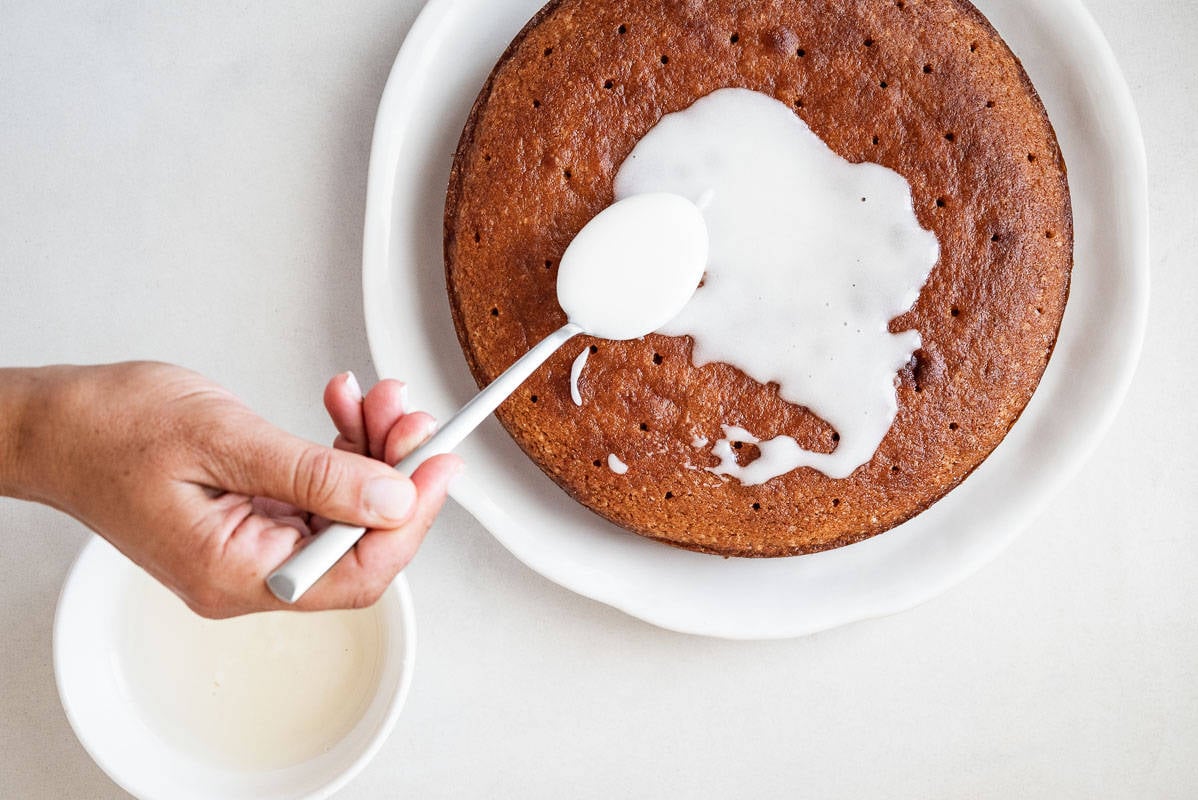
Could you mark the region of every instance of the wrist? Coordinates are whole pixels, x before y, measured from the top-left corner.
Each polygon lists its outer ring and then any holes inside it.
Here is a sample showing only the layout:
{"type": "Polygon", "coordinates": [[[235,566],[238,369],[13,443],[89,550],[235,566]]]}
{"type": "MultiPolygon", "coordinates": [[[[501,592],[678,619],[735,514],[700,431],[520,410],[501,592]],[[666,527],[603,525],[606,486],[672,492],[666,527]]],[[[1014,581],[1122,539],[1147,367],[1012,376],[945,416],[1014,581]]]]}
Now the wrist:
{"type": "Polygon", "coordinates": [[[0,369],[0,495],[48,502],[48,487],[44,485],[41,466],[52,430],[50,403],[54,393],[53,384],[60,380],[71,367],[43,367],[0,369]]]}
{"type": "Polygon", "coordinates": [[[0,495],[22,497],[26,496],[29,490],[24,487],[25,481],[21,479],[28,468],[25,464],[27,444],[26,440],[29,428],[28,416],[35,384],[38,380],[37,369],[11,369],[0,369],[0,495]]]}

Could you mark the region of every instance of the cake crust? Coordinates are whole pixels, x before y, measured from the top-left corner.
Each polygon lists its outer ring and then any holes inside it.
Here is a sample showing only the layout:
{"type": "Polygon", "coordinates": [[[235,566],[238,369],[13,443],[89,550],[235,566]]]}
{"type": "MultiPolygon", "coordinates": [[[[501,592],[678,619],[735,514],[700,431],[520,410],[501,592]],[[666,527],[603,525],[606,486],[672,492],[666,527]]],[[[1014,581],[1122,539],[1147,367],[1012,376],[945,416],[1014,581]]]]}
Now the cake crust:
{"type": "MultiPolygon", "coordinates": [[[[612,202],[614,174],[633,147],[661,118],[722,87],[742,86],[784,101],[835,151],[851,162],[878,162],[908,179],[919,223],[937,234],[942,252],[914,308],[891,323],[892,332],[918,328],[924,344],[898,378],[898,417],[871,461],[840,481],[804,467],[756,487],[707,472],[719,460],[693,441],[722,439],[721,423],[746,427],[764,439],[785,433],[810,450],[832,451],[835,433],[824,421],[726,364],[692,365],[690,338],[653,335],[628,343],[579,337],[549,360],[497,413],[503,425],[538,466],[576,500],[626,529],[688,549],[733,556],[786,556],[835,548],[876,535],[916,515],[956,486],[999,444],[1031,398],[1051,354],[1068,295],[1074,237],[1066,171],[1050,121],[1018,60],[977,9],[962,0],[554,0],[528,23],[496,65],[470,113],[454,160],[445,212],[445,267],[451,310],[461,346],[476,381],[483,386],[565,319],[555,300],[556,266],[568,243],[588,220],[612,202]],[[592,351],[579,385],[586,402],[580,409],[570,399],[570,363],[585,346],[592,351]],[[607,468],[611,452],[630,466],[622,476],[607,468]]],[[[745,462],[755,457],[757,448],[747,442],[737,451],[745,462]]]]}

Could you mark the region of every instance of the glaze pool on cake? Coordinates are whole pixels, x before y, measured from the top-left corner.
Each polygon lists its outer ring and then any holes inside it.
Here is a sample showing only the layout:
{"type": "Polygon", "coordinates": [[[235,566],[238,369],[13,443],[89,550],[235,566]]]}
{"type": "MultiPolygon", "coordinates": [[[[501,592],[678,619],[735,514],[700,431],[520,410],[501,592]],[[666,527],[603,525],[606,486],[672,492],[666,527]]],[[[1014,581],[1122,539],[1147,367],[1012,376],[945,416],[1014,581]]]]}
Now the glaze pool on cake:
{"type": "Polygon", "coordinates": [[[446,269],[454,320],[470,367],[480,383],[488,382],[534,342],[565,321],[553,300],[556,263],[575,232],[615,198],[615,175],[639,141],[663,119],[726,87],[746,88],[784,104],[844,161],[885,166],[908,183],[918,226],[935,234],[941,252],[915,304],[887,326],[890,334],[918,331],[921,343],[898,373],[895,419],[870,460],[841,479],[804,466],[754,486],[719,474],[721,440],[741,468],[753,460],[762,442],[788,438],[810,453],[835,453],[839,434],[829,421],[741,370],[719,361],[697,366],[689,337],[654,335],[626,344],[590,339],[550,360],[499,412],[500,420],[534,461],[571,495],[608,519],[641,534],[692,549],[731,555],[792,555],[844,545],[881,532],[917,514],[966,477],[1000,441],[1028,401],[1049,358],[1066,300],[1072,257],[1072,227],[1065,171],[1050,124],[1019,63],[972,5],[954,0],[826,4],[811,2],[586,2],[563,0],[545,8],[514,41],[485,86],[466,126],[454,165],[446,208],[446,269]],[[595,347],[577,381],[582,407],[571,399],[571,364],[583,346],[595,347]],[[629,467],[623,475],[607,468],[613,452],[629,467]],[[740,428],[745,440],[729,441],[726,430],[740,428]]]}
{"type": "Polygon", "coordinates": [[[712,245],[705,282],[679,316],[657,331],[665,335],[691,337],[693,364],[720,362],[736,367],[761,384],[776,383],[782,399],[809,409],[835,429],[838,439],[832,453],[812,452],[784,434],[761,446],[762,457],[743,468],[725,456],[713,472],[756,485],[806,465],[832,478],[845,478],[873,456],[897,414],[894,380],[921,344],[918,330],[889,331],[889,323],[912,307],[939,255],[938,241],[915,218],[909,187],[900,174],[868,162],[852,164],[831,151],[787,106],[766,95],[745,89],[720,89],[685,110],[666,116],[636,144],[615,175],[616,198],[661,190],[684,195],[702,206],[712,245]]]}

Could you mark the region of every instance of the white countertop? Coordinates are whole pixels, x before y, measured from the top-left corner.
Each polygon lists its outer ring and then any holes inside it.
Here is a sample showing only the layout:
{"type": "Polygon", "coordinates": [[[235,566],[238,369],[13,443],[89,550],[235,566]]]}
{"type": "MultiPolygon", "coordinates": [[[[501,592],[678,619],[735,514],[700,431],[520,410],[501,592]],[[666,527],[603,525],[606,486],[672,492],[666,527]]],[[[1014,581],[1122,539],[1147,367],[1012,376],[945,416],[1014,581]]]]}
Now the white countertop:
{"type": "MultiPolygon", "coordinates": [[[[1198,9],[1174,0],[1149,0],[1133,9],[1112,0],[1089,0],[1130,82],[1147,139],[1152,208],[1152,317],[1139,373],[1115,426],[1078,477],[1002,557],[945,595],[912,611],[791,642],[733,643],[671,634],[560,589],[518,563],[460,508],[449,506],[408,574],[416,596],[420,640],[414,688],[397,729],[377,759],[339,797],[594,797],[1180,798],[1198,795],[1198,523],[1198,371],[1187,349],[1198,343],[1197,203],[1198,9]]],[[[156,358],[190,366],[229,386],[271,421],[316,440],[332,439],[319,402],[324,380],[347,368],[372,376],[362,320],[359,268],[365,177],[374,111],[393,58],[421,3],[415,0],[162,4],[11,1],[0,8],[0,363],[15,365],[156,358]]],[[[51,666],[51,623],[59,586],[87,531],[71,519],[34,505],[0,499],[0,798],[125,798],[78,746],[58,703],[51,666]]]]}

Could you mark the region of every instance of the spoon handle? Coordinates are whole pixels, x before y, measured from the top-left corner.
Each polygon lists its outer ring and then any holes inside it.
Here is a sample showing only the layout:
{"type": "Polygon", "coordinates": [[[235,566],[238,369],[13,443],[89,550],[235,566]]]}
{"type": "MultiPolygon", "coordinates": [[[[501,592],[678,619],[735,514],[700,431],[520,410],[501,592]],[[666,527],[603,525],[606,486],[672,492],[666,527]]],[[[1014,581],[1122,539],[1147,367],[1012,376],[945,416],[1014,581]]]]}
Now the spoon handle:
{"type": "MultiPolygon", "coordinates": [[[[453,450],[535,371],[546,360],[569,339],[582,332],[580,327],[572,323],[567,323],[533,347],[466,404],[432,436],[395,466],[398,471],[409,476],[426,460],[453,450]]],[[[275,596],[287,603],[295,603],[323,575],[335,565],[366,532],[365,528],[335,522],[321,533],[310,538],[305,546],[268,576],[267,585],[275,596]]]]}

